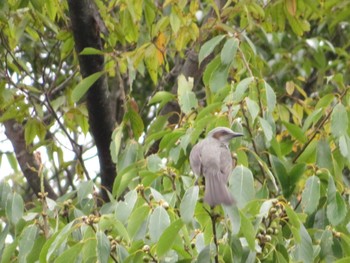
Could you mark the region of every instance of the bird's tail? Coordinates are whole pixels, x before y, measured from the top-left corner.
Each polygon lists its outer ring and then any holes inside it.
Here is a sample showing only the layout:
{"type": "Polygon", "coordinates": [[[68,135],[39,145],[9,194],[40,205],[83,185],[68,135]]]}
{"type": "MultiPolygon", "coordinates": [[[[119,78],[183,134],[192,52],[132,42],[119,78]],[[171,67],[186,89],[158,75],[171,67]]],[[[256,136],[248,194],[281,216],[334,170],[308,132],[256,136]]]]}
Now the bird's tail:
{"type": "Polygon", "coordinates": [[[211,176],[206,176],[205,179],[205,192],[204,201],[210,205],[212,207],[213,207],[220,204],[227,205],[231,205],[235,202],[233,198],[229,192],[225,182],[222,181],[220,175],[213,175],[211,176]]]}

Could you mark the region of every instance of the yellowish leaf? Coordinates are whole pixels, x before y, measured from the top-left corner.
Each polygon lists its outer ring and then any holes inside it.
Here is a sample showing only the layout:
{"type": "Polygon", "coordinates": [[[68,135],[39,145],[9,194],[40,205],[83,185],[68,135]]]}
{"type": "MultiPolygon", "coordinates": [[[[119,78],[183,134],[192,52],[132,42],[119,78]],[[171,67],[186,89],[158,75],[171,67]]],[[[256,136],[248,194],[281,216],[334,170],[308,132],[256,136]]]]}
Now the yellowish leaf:
{"type": "Polygon", "coordinates": [[[159,33],[155,42],[155,43],[157,50],[157,58],[159,65],[163,65],[165,57],[166,45],[166,37],[164,33],[160,32],[159,33]]]}
{"type": "Polygon", "coordinates": [[[290,15],[295,16],[296,14],[297,7],[296,0],[285,0],[286,7],[290,15]]]}

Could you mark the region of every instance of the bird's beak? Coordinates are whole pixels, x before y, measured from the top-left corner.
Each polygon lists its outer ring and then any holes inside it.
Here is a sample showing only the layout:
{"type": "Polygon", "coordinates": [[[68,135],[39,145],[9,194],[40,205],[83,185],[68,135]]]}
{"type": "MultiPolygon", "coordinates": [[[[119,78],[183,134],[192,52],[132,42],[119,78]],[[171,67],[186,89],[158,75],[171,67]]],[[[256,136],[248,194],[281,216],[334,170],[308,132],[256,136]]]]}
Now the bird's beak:
{"type": "Polygon", "coordinates": [[[244,136],[244,134],[243,133],[233,132],[232,134],[232,138],[244,136]]]}

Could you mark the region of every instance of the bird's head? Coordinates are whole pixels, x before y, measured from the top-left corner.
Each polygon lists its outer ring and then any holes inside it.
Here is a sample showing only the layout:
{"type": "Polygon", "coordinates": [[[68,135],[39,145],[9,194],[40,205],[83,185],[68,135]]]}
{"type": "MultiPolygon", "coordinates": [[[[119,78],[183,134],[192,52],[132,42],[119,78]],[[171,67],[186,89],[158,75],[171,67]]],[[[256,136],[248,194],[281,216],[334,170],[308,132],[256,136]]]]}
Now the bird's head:
{"type": "Polygon", "coordinates": [[[216,139],[225,144],[229,144],[229,141],[234,138],[237,137],[244,136],[242,135],[244,134],[235,132],[228,128],[224,127],[219,127],[215,128],[208,133],[207,137],[211,137],[216,139]]]}

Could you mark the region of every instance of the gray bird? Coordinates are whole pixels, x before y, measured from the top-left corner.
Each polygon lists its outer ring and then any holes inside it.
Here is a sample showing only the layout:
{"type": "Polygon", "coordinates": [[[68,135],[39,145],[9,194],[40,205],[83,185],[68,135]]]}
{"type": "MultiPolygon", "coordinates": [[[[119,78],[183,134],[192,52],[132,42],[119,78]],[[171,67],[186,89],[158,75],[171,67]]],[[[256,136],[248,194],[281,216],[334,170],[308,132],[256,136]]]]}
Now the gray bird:
{"type": "Polygon", "coordinates": [[[190,156],[190,164],[194,173],[199,176],[204,176],[205,180],[205,192],[204,201],[212,207],[220,204],[229,205],[235,203],[227,188],[228,179],[233,167],[231,153],[228,146],[231,139],[244,135],[241,133],[237,133],[226,127],[217,127],[209,132],[206,138],[195,145],[191,151],[190,156]]]}

